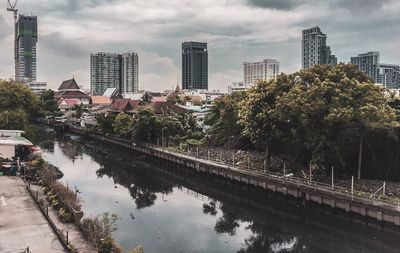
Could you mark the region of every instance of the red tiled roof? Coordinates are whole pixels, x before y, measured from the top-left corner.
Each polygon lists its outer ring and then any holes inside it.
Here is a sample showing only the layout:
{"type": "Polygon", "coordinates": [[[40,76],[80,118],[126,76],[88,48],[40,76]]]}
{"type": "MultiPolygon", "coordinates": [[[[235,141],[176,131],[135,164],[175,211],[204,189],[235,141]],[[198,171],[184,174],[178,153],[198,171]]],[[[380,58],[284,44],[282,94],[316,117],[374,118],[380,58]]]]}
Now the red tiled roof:
{"type": "Polygon", "coordinates": [[[80,99],[90,99],[90,96],[81,91],[77,90],[78,91],[70,91],[66,90],[68,91],[59,91],[55,93],[55,98],[58,99],[62,98],[69,99],[75,99],[73,98],[80,99]]]}
{"type": "Polygon", "coordinates": [[[156,114],[161,114],[171,112],[180,113],[184,113],[188,111],[188,110],[166,101],[155,101],[143,106],[150,109],[156,114]]]}
{"type": "Polygon", "coordinates": [[[110,110],[116,112],[129,112],[138,108],[140,102],[139,100],[121,99],[116,99],[111,105],[110,110]]]}
{"type": "Polygon", "coordinates": [[[64,102],[66,103],[67,107],[71,108],[75,106],[76,105],[77,105],[81,104],[79,99],[63,99],[63,98],[59,100],[58,104],[60,105],[64,102]]]}
{"type": "Polygon", "coordinates": [[[77,89],[79,90],[80,88],[74,79],[74,78],[69,80],[63,81],[63,82],[60,86],[58,90],[60,91],[62,90],[73,89],[77,89]]]}

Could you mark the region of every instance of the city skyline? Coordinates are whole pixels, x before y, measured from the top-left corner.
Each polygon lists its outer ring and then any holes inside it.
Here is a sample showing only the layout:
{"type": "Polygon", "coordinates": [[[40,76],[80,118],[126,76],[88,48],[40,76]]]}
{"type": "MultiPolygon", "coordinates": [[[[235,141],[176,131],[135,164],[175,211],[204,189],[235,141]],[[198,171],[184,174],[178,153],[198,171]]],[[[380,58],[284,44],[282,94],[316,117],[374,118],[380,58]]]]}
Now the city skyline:
{"type": "MultiPolygon", "coordinates": [[[[395,1],[354,1],[347,3],[341,0],[322,3],[315,1],[281,1],[277,4],[272,1],[204,1],[196,3],[181,1],[152,1],[148,3],[144,1],[66,1],[27,0],[18,2],[21,13],[33,13],[38,16],[39,23],[38,64],[38,80],[48,81],[50,88],[55,88],[62,81],[74,76],[86,88],[90,88],[90,72],[88,59],[91,52],[102,51],[120,52],[134,50],[140,55],[140,88],[156,90],[170,89],[178,79],[180,84],[181,63],[180,44],[184,41],[204,41],[208,43],[209,53],[209,89],[217,89],[226,90],[228,84],[242,79],[242,63],[248,61],[256,61],[261,58],[274,58],[281,62],[281,71],[289,73],[300,69],[301,30],[318,25],[329,38],[329,44],[340,61],[350,62],[350,57],[362,52],[379,51],[383,62],[399,64],[400,54],[396,49],[399,39],[398,27],[393,28],[388,25],[400,19],[397,14],[400,9],[400,4],[395,1]],[[212,14],[217,12],[224,13],[219,16],[212,14]],[[99,18],[103,15],[111,18],[99,18]]],[[[6,12],[4,1],[0,5],[0,44],[2,51],[0,62],[0,76],[5,79],[13,75],[13,19],[11,14],[6,12]]]]}

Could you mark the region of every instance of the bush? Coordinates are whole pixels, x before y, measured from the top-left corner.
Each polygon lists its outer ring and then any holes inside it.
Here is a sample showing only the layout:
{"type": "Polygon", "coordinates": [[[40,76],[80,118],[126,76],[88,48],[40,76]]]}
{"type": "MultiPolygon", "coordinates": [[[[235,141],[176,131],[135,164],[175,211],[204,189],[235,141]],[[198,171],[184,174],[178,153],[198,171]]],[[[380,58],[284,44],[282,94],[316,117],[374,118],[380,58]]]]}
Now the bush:
{"type": "Polygon", "coordinates": [[[121,247],[117,244],[115,240],[111,238],[107,238],[102,241],[98,247],[98,253],[121,253],[123,252],[121,247]]]}
{"type": "Polygon", "coordinates": [[[64,208],[60,208],[58,212],[60,218],[62,222],[67,223],[72,223],[74,222],[74,218],[72,214],[65,209],[64,208]]]}

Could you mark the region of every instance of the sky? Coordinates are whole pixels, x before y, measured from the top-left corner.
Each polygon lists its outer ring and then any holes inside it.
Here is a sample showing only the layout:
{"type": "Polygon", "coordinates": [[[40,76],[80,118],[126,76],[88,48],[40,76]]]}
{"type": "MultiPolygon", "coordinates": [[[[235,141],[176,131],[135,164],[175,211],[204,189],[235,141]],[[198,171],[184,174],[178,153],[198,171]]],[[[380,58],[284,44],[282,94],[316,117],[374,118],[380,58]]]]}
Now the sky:
{"type": "MultiPolygon", "coordinates": [[[[47,81],[49,88],[56,89],[65,80],[75,77],[78,84],[90,89],[90,53],[103,52],[135,52],[139,54],[139,85],[141,89],[156,91],[172,88],[181,83],[181,43],[185,41],[199,41],[208,43],[209,57],[209,89],[226,91],[229,84],[243,79],[243,61],[259,61],[270,58],[280,61],[280,71],[286,73],[294,72],[300,69],[301,30],[318,25],[328,37],[327,42],[340,62],[349,62],[351,56],[370,51],[380,51],[382,63],[400,64],[400,1],[394,0],[204,0],[18,0],[18,8],[22,14],[37,14],[39,35],[38,50],[38,81],[47,81]]],[[[14,75],[13,51],[13,14],[6,11],[6,0],[0,0],[0,79],[8,79],[14,75]]]]}

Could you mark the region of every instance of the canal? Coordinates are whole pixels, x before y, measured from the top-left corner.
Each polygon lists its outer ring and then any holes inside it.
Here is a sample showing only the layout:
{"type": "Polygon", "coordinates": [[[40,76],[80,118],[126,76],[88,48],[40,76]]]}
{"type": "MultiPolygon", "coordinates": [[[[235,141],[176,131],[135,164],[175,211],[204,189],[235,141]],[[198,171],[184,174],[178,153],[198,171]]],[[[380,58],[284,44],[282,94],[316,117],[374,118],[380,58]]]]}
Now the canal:
{"type": "Polygon", "coordinates": [[[113,236],[125,249],[143,245],[146,253],[199,252],[368,252],[398,252],[400,248],[400,239],[398,229],[370,221],[367,225],[364,219],[323,207],[313,205],[243,185],[235,185],[218,177],[196,174],[182,168],[113,146],[72,134],[57,136],[48,129],[39,131],[41,138],[36,143],[42,147],[44,159],[59,167],[64,174],[62,182],[78,189],[80,198],[84,201],[83,208],[85,215],[96,215],[106,212],[111,212],[119,215],[118,229],[113,236]]]}

